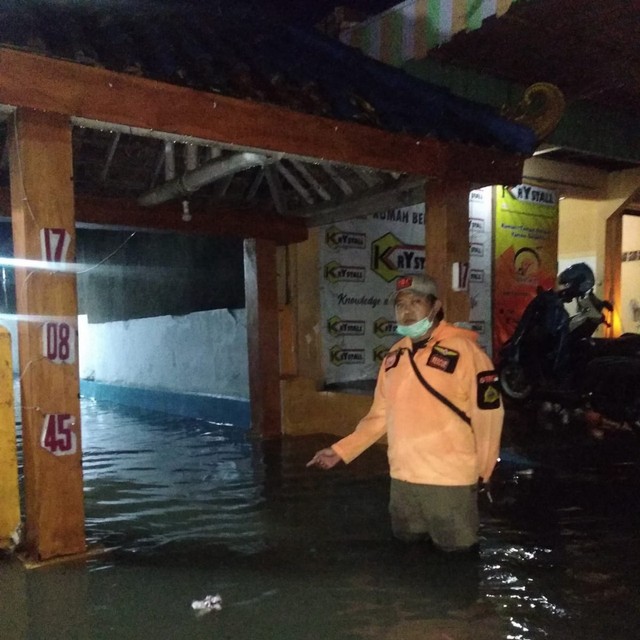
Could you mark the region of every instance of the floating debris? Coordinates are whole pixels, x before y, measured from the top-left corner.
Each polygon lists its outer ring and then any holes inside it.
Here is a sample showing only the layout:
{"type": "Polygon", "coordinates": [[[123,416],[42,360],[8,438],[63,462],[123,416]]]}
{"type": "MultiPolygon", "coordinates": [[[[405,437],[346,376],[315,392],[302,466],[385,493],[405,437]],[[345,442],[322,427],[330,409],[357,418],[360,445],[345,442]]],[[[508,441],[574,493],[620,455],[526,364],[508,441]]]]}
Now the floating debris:
{"type": "Polygon", "coordinates": [[[217,594],[213,596],[208,594],[203,600],[196,600],[192,602],[191,607],[195,610],[201,615],[208,612],[213,610],[220,611],[222,608],[222,600],[220,595],[217,594]]]}

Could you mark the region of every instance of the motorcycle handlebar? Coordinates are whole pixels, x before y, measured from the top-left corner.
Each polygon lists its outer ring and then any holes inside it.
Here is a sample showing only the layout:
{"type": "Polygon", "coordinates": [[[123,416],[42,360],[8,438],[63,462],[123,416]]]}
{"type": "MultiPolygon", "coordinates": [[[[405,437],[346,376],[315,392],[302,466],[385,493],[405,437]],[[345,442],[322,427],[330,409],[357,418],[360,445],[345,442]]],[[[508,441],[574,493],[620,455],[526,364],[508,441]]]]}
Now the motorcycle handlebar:
{"type": "Polygon", "coordinates": [[[605,299],[600,299],[592,291],[588,294],[591,302],[598,311],[603,311],[601,310],[606,309],[610,312],[614,311],[613,310],[613,304],[609,301],[605,299]]]}

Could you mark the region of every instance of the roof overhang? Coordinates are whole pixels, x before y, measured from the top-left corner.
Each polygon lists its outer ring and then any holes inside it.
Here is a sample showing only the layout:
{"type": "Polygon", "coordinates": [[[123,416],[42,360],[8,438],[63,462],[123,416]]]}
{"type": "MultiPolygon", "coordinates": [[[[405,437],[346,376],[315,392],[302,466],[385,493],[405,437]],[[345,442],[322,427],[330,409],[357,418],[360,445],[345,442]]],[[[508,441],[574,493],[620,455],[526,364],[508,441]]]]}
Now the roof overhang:
{"type": "MultiPolygon", "coordinates": [[[[490,148],[393,133],[360,124],[340,121],[293,111],[282,107],[205,92],[7,48],[0,47],[0,104],[5,112],[20,108],[48,111],[68,116],[73,124],[86,127],[109,128],[129,133],[197,144],[218,144],[228,149],[265,153],[272,157],[366,168],[433,180],[467,181],[473,184],[514,184],[520,181],[525,157],[490,148]]],[[[331,212],[324,206],[316,209],[323,222],[331,218],[331,212]]],[[[109,223],[108,206],[103,211],[105,225],[109,223]]]]}

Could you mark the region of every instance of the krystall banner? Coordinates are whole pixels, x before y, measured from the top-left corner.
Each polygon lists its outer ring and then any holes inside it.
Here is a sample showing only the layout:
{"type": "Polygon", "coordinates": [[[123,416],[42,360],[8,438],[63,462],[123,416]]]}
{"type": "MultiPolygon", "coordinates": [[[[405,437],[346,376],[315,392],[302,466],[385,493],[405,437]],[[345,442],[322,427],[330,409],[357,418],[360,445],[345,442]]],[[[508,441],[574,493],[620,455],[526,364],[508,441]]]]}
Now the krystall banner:
{"type": "Polygon", "coordinates": [[[473,329],[479,333],[478,341],[491,357],[492,339],[492,323],[491,319],[492,305],[492,213],[493,209],[492,204],[493,187],[486,187],[478,190],[471,191],[469,195],[469,241],[470,245],[469,258],[468,291],[470,303],[470,311],[469,320],[473,329]]]}
{"type": "Polygon", "coordinates": [[[512,188],[496,187],[494,306],[494,355],[513,332],[528,303],[536,294],[538,286],[544,289],[552,288],[555,284],[557,271],[558,204],[555,192],[523,184],[512,188]]]}
{"type": "Polygon", "coordinates": [[[424,203],[329,225],[321,229],[319,256],[321,268],[320,289],[321,317],[321,331],[325,380],[329,384],[376,378],[379,367],[386,352],[399,337],[395,332],[396,327],[394,309],[390,300],[396,278],[409,274],[424,274],[425,254],[424,203]]]}

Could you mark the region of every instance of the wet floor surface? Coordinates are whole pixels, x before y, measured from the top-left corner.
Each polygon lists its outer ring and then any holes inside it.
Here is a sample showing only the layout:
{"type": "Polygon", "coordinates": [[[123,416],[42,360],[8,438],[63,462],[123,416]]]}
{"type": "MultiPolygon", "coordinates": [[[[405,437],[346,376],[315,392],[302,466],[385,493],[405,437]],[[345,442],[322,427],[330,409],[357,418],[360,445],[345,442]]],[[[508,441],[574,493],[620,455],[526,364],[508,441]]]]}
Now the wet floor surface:
{"type": "Polygon", "coordinates": [[[0,639],[38,639],[279,639],[528,640],[547,638],[624,639],[635,637],[640,621],[640,441],[625,433],[597,440],[537,438],[525,453],[534,465],[508,451],[495,474],[492,505],[482,504],[481,550],[477,556],[449,558],[422,546],[406,547],[392,542],[387,513],[388,483],[385,450],[373,447],[350,465],[325,472],[303,466],[315,450],[335,440],[328,436],[287,439],[280,443],[262,443],[234,428],[83,401],[83,435],[87,536],[112,550],[93,560],[25,570],[16,559],[0,559],[0,639]],[[217,594],[222,597],[222,610],[199,615],[190,607],[193,600],[217,594]]]}

